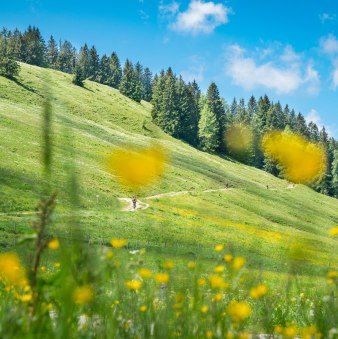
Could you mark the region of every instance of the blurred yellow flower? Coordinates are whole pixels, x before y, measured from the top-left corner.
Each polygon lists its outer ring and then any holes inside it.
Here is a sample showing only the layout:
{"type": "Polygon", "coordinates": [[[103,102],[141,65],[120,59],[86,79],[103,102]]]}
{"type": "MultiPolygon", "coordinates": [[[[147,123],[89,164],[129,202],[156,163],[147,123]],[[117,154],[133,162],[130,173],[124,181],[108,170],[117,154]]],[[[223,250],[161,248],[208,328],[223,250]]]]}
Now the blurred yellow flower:
{"type": "Polygon", "coordinates": [[[169,281],[169,274],[165,273],[157,273],[155,276],[155,281],[160,284],[167,284],[169,281]]]}
{"type": "Polygon", "coordinates": [[[114,256],[114,252],[112,250],[108,250],[106,253],[106,259],[112,259],[114,256]]]}
{"type": "Polygon", "coordinates": [[[268,290],[267,286],[263,284],[262,284],[257,285],[257,286],[250,289],[250,296],[255,299],[258,298],[259,298],[267,294],[268,290]]]}
{"type": "Polygon", "coordinates": [[[206,338],[212,338],[213,336],[213,332],[209,330],[205,332],[207,333],[205,334],[206,336],[206,338]]]}
{"type": "Polygon", "coordinates": [[[332,236],[337,236],[338,234],[338,226],[335,227],[329,230],[329,234],[332,236]]]}
{"type": "Polygon", "coordinates": [[[310,339],[315,338],[319,338],[322,336],[316,336],[316,334],[318,334],[316,326],[312,325],[310,326],[304,327],[302,331],[302,339],[310,339]]]}
{"type": "Polygon", "coordinates": [[[231,301],[227,308],[227,312],[233,320],[235,322],[240,322],[244,320],[248,317],[249,317],[251,313],[251,309],[250,305],[246,302],[239,302],[235,300],[231,301]]]}
{"type": "Polygon", "coordinates": [[[59,241],[57,240],[59,239],[53,239],[49,241],[48,244],[48,248],[52,250],[55,250],[59,249],[60,245],[59,241]]]}
{"type": "Polygon", "coordinates": [[[141,305],[143,306],[139,306],[141,307],[139,308],[141,312],[146,312],[147,310],[147,306],[145,305],[141,305]]]}
{"type": "Polygon", "coordinates": [[[281,334],[282,334],[283,330],[283,329],[280,325],[276,325],[274,329],[276,333],[281,334]]]}
{"type": "Polygon", "coordinates": [[[231,262],[233,260],[233,256],[230,254],[225,254],[223,258],[225,262],[231,262]]]}
{"type": "Polygon", "coordinates": [[[251,338],[251,335],[247,332],[240,332],[238,335],[238,339],[247,339],[251,338]]]}
{"type": "Polygon", "coordinates": [[[202,305],[201,310],[202,313],[205,314],[207,313],[209,308],[208,307],[207,305],[202,305]]]}
{"type": "Polygon", "coordinates": [[[226,282],[221,276],[217,275],[211,275],[209,278],[210,285],[212,289],[220,289],[229,287],[229,283],[226,282]]]}
{"type": "Polygon", "coordinates": [[[129,289],[134,291],[138,291],[142,286],[142,282],[139,280],[131,280],[126,282],[125,283],[126,287],[129,289]]]}
{"type": "Polygon", "coordinates": [[[40,270],[41,268],[41,271],[45,272],[46,270],[46,266],[41,266],[40,270]]]}
{"type": "Polygon", "coordinates": [[[297,334],[297,327],[293,325],[288,325],[288,326],[284,328],[283,333],[286,338],[294,338],[297,334]]]}
{"type": "Polygon", "coordinates": [[[122,185],[134,189],[138,189],[148,185],[161,176],[164,172],[167,157],[161,146],[157,145],[152,145],[154,146],[134,151],[130,149],[115,149],[110,155],[107,161],[107,167],[110,172],[117,177],[122,185]]]}
{"type": "Polygon", "coordinates": [[[206,280],[204,278],[200,278],[197,280],[197,284],[200,286],[204,286],[206,284],[206,280]]]}
{"type": "Polygon", "coordinates": [[[196,268],[196,263],[192,261],[190,261],[189,263],[188,261],[187,267],[192,270],[196,268]]]}
{"type": "Polygon", "coordinates": [[[232,264],[232,268],[236,270],[240,270],[245,264],[246,263],[246,259],[242,257],[235,257],[233,260],[232,264]]]}
{"type": "Polygon", "coordinates": [[[215,246],[214,250],[218,252],[222,251],[223,249],[224,251],[224,245],[219,244],[215,246]]]}
{"type": "Polygon", "coordinates": [[[33,296],[33,294],[31,293],[27,294],[19,295],[18,294],[17,299],[23,302],[30,302],[32,300],[33,296]]]}
{"type": "Polygon", "coordinates": [[[3,280],[7,285],[11,285],[21,287],[27,286],[27,282],[25,270],[23,267],[17,254],[13,253],[4,253],[0,255],[0,280],[3,280]]]}
{"type": "Polygon", "coordinates": [[[77,304],[81,305],[89,303],[93,298],[94,294],[93,288],[92,287],[88,285],[83,285],[85,286],[80,286],[75,289],[73,293],[73,301],[77,304]]]}
{"type": "Polygon", "coordinates": [[[55,263],[54,264],[55,269],[56,268],[60,268],[61,267],[61,263],[57,262],[55,263]]]}
{"type": "Polygon", "coordinates": [[[170,261],[165,261],[163,264],[163,268],[166,269],[172,269],[174,266],[174,262],[169,260],[170,261]]]}
{"type": "Polygon", "coordinates": [[[152,274],[152,271],[150,269],[144,268],[140,268],[138,271],[139,276],[144,279],[148,279],[151,278],[152,274]]]}
{"type": "Polygon", "coordinates": [[[271,133],[266,134],[263,139],[262,145],[265,155],[275,160],[283,169],[284,176],[289,180],[296,183],[309,183],[321,177],[325,173],[327,161],[324,149],[318,145],[310,142],[301,136],[287,132],[276,131],[271,133]]]}
{"type": "Polygon", "coordinates": [[[225,267],[223,265],[219,265],[215,267],[214,270],[215,273],[220,273],[224,272],[225,267]]]}
{"type": "Polygon", "coordinates": [[[110,242],[110,244],[111,244],[113,248],[118,249],[122,248],[123,247],[126,245],[127,241],[124,239],[113,238],[110,242]]]}
{"type": "Polygon", "coordinates": [[[253,135],[252,131],[250,127],[244,124],[236,123],[228,127],[225,133],[225,138],[226,148],[233,154],[239,154],[249,149],[253,142],[253,135]]]}
{"type": "Polygon", "coordinates": [[[338,276],[338,271],[329,271],[327,274],[327,278],[332,279],[337,278],[338,276]]]}
{"type": "Polygon", "coordinates": [[[216,302],[221,301],[223,296],[222,295],[221,293],[217,293],[217,295],[216,293],[212,299],[212,301],[216,302]]]}

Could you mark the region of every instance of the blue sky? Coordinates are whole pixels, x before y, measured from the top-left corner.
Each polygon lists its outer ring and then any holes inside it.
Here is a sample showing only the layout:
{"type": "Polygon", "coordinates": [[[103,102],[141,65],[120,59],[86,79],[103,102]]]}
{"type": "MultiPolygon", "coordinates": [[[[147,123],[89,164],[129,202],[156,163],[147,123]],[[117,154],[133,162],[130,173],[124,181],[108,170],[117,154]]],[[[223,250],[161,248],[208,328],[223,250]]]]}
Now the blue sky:
{"type": "Polygon", "coordinates": [[[338,137],[338,0],[332,0],[231,0],[227,1],[213,0],[165,0],[161,1],[149,0],[98,0],[94,1],[66,0],[51,1],[45,0],[15,0],[1,1],[0,14],[0,25],[11,28],[25,29],[29,24],[38,26],[46,39],[52,34],[56,39],[68,39],[78,48],[85,42],[91,45],[95,44],[100,54],[116,51],[122,60],[129,58],[151,68],[154,73],[171,65],[175,72],[182,75],[187,81],[196,78],[204,91],[212,80],[219,86],[221,93],[229,103],[234,96],[248,99],[252,93],[257,97],[266,93],[275,101],[279,100],[283,105],[287,103],[320,125],[325,124],[331,135],[338,137]]]}

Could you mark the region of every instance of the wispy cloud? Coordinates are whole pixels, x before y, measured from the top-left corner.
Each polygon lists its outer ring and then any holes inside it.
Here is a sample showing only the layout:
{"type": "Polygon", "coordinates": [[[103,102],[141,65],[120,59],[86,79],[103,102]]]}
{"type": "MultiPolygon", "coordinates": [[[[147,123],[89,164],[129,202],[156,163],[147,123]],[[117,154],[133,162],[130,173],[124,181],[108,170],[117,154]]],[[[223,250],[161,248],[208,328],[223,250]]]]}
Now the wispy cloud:
{"type": "MultiPolygon", "coordinates": [[[[313,122],[314,123],[318,126],[319,130],[323,128],[324,126],[324,122],[323,124],[322,118],[318,112],[318,111],[312,108],[305,117],[307,123],[313,122]]],[[[335,126],[325,125],[325,128],[329,136],[334,136],[336,131],[335,126]]]]}
{"type": "Polygon", "coordinates": [[[329,57],[332,63],[333,69],[331,77],[332,81],[332,87],[335,91],[338,86],[338,41],[337,39],[334,35],[330,34],[329,35],[321,38],[319,43],[320,45],[321,50],[329,57]]]}
{"type": "Polygon", "coordinates": [[[325,23],[329,21],[335,21],[336,19],[336,14],[324,13],[326,12],[322,13],[319,16],[320,21],[324,24],[325,23]]]}
{"type": "Polygon", "coordinates": [[[190,62],[189,63],[190,65],[188,69],[181,72],[181,75],[185,81],[192,82],[194,79],[198,82],[203,82],[204,78],[204,74],[206,66],[206,64],[204,60],[200,57],[197,55],[195,55],[190,58],[190,62]]]}
{"type": "Polygon", "coordinates": [[[158,8],[159,12],[159,15],[162,17],[169,18],[167,19],[172,18],[177,14],[179,10],[179,6],[178,2],[174,1],[170,3],[165,3],[162,1],[161,1],[158,8]]]}
{"type": "Polygon", "coordinates": [[[255,88],[260,87],[271,89],[280,94],[285,94],[292,93],[301,88],[305,89],[307,93],[312,94],[318,92],[319,84],[320,83],[319,74],[310,61],[304,62],[302,56],[296,53],[291,46],[287,45],[281,49],[280,44],[269,48],[269,53],[266,53],[267,48],[262,49],[264,57],[260,54],[260,49],[256,49],[255,53],[250,53],[238,45],[231,45],[226,48],[226,72],[235,84],[240,86],[247,90],[251,90],[255,88]]]}
{"type": "Polygon", "coordinates": [[[207,2],[200,0],[191,0],[187,9],[183,12],[179,12],[177,6],[172,8],[173,10],[177,10],[174,21],[170,24],[170,28],[176,31],[181,33],[194,35],[203,34],[209,34],[213,32],[216,28],[228,22],[228,16],[231,10],[223,4],[217,3],[211,1],[207,2]]]}

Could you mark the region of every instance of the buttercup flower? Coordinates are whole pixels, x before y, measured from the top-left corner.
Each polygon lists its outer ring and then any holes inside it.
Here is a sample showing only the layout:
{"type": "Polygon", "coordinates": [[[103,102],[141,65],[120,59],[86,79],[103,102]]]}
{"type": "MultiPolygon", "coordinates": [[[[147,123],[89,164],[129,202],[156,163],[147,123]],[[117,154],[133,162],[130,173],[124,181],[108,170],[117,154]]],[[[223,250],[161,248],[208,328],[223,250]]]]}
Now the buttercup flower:
{"type": "Polygon", "coordinates": [[[246,319],[251,313],[251,309],[250,305],[246,302],[239,302],[235,300],[234,300],[228,305],[227,310],[227,312],[230,316],[235,322],[240,322],[246,319]]]}
{"type": "Polygon", "coordinates": [[[169,281],[169,274],[165,273],[157,273],[155,276],[155,281],[160,284],[167,284],[169,281]]]}
{"type": "Polygon", "coordinates": [[[245,264],[246,263],[246,259],[242,257],[236,257],[235,259],[234,257],[232,264],[232,268],[236,270],[240,270],[245,264]]]}
{"type": "Polygon", "coordinates": [[[125,239],[123,239],[113,238],[110,242],[113,248],[118,249],[119,249],[125,246],[127,242],[125,239]]]}
{"type": "Polygon", "coordinates": [[[60,245],[59,241],[57,240],[59,239],[53,239],[49,241],[48,244],[48,248],[52,250],[55,250],[59,249],[60,245]]]}
{"type": "Polygon", "coordinates": [[[138,280],[130,280],[132,281],[127,281],[125,284],[127,288],[134,291],[138,291],[142,286],[142,282],[138,280]]]}
{"type": "Polygon", "coordinates": [[[267,286],[263,284],[259,284],[259,285],[250,289],[250,296],[255,299],[259,298],[265,295],[267,295],[266,294],[268,290],[267,286]]]}
{"type": "Polygon", "coordinates": [[[139,276],[144,279],[148,279],[151,278],[152,274],[152,271],[146,268],[140,268],[138,271],[139,276]]]}
{"type": "Polygon", "coordinates": [[[26,273],[23,267],[17,254],[13,253],[5,253],[0,255],[0,280],[3,280],[6,284],[15,286],[19,287],[23,287],[27,285],[26,273]]]}
{"type": "Polygon", "coordinates": [[[93,298],[94,294],[93,288],[92,287],[88,285],[83,285],[85,286],[80,286],[75,289],[73,293],[73,301],[77,304],[81,305],[89,303],[93,298]]]}

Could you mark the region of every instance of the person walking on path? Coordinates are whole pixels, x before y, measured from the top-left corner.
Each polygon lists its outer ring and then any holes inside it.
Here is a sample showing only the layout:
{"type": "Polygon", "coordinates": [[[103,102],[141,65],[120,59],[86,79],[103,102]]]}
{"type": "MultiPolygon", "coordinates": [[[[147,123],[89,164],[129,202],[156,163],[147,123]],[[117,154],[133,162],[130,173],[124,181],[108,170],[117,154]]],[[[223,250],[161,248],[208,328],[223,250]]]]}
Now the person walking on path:
{"type": "Polygon", "coordinates": [[[132,199],[133,209],[136,209],[137,205],[137,199],[135,195],[132,199]]]}

